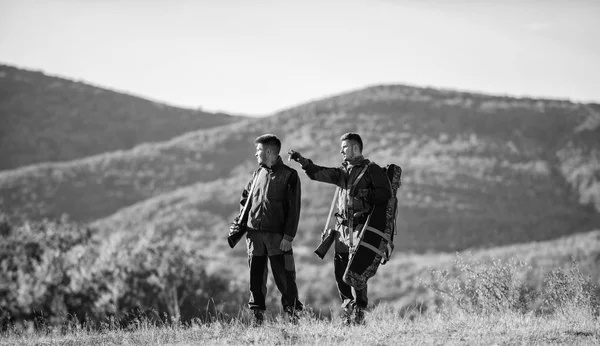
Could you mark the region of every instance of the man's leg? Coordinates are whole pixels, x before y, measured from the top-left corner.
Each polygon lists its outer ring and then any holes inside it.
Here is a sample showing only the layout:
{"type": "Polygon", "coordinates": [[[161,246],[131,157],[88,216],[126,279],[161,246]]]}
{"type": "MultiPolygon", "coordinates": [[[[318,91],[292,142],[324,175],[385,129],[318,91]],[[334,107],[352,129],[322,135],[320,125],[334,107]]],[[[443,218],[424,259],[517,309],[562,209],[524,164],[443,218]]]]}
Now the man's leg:
{"type": "Polygon", "coordinates": [[[249,256],[250,278],[250,293],[249,308],[252,309],[266,310],[265,298],[267,292],[267,288],[266,284],[268,271],[267,266],[267,256],[249,256]]]}
{"type": "Polygon", "coordinates": [[[284,253],[279,248],[282,237],[280,234],[273,234],[270,238],[271,240],[267,242],[267,250],[275,283],[281,293],[281,303],[284,309],[291,317],[295,317],[295,311],[299,311],[303,309],[303,305],[298,298],[298,291],[296,281],[296,277],[295,264],[293,254],[293,250],[284,253]]]}
{"type": "Polygon", "coordinates": [[[341,306],[344,310],[346,316],[345,317],[348,321],[348,322],[354,306],[353,288],[349,285],[343,281],[343,275],[348,263],[349,253],[345,252],[336,252],[334,255],[334,269],[335,277],[339,294],[342,301],[342,305],[341,306]]]}
{"type": "Polygon", "coordinates": [[[352,322],[356,324],[360,324],[364,323],[364,310],[368,307],[367,289],[366,285],[365,288],[361,290],[357,290],[352,288],[355,304],[352,318],[353,320],[352,322]]]}
{"type": "Polygon", "coordinates": [[[267,292],[267,276],[268,272],[267,263],[268,258],[266,254],[265,247],[259,232],[249,232],[247,236],[248,262],[250,271],[250,297],[248,305],[255,313],[256,322],[262,322],[262,313],[266,308],[265,300],[267,292]]]}
{"type": "Polygon", "coordinates": [[[364,309],[367,308],[368,304],[367,291],[368,286],[365,286],[364,289],[360,290],[356,290],[355,288],[352,288],[352,292],[354,301],[356,306],[364,309]]]}
{"type": "Polygon", "coordinates": [[[283,308],[289,307],[295,310],[302,310],[303,305],[298,298],[298,291],[296,281],[296,275],[293,255],[293,251],[291,250],[283,254],[268,257],[269,258],[275,282],[282,295],[281,301],[283,308]]]}

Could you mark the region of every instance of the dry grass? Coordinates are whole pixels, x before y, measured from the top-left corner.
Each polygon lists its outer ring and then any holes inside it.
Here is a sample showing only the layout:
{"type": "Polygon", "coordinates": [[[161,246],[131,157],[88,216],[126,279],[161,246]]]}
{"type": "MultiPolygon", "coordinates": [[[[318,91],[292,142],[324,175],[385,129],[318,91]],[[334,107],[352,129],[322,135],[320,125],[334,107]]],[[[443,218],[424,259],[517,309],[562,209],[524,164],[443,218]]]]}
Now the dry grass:
{"type": "Polygon", "coordinates": [[[473,314],[457,311],[403,317],[390,306],[380,305],[368,312],[366,325],[359,326],[341,326],[339,319],[325,320],[307,314],[302,317],[298,325],[293,325],[279,315],[271,316],[262,327],[252,327],[246,314],[228,322],[217,320],[207,324],[193,323],[189,325],[174,324],[158,326],[146,322],[129,329],[105,328],[99,331],[88,331],[81,327],[61,333],[48,331],[31,333],[12,331],[4,333],[0,339],[0,345],[204,345],[335,345],[339,344],[350,345],[429,345],[433,344],[456,345],[491,345],[516,344],[539,345],[559,344],[594,345],[600,343],[600,321],[585,309],[575,309],[553,316],[539,316],[506,312],[487,315],[473,314]]]}

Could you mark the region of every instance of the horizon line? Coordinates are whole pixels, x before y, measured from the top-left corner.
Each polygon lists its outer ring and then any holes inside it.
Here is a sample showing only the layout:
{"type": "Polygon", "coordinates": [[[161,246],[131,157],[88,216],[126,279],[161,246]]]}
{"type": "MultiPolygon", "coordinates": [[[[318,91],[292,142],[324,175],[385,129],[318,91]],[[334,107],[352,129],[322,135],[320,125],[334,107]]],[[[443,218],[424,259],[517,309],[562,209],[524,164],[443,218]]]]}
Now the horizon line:
{"type": "Polygon", "coordinates": [[[578,100],[563,96],[521,95],[497,92],[498,93],[471,89],[445,86],[423,85],[412,83],[392,82],[370,83],[360,87],[356,87],[303,100],[286,107],[262,114],[241,113],[222,109],[212,109],[206,108],[201,105],[193,106],[191,105],[179,104],[130,91],[104,85],[82,78],[65,75],[58,73],[50,72],[44,69],[15,64],[0,60],[0,66],[6,66],[24,71],[41,73],[47,77],[63,79],[69,81],[84,84],[96,88],[145,100],[151,102],[175,108],[187,110],[194,110],[207,113],[256,118],[262,118],[271,116],[316,102],[368,89],[379,87],[405,87],[419,89],[431,89],[440,91],[501,98],[528,99],[542,101],[564,101],[576,104],[589,105],[600,105],[600,100],[578,100]]]}

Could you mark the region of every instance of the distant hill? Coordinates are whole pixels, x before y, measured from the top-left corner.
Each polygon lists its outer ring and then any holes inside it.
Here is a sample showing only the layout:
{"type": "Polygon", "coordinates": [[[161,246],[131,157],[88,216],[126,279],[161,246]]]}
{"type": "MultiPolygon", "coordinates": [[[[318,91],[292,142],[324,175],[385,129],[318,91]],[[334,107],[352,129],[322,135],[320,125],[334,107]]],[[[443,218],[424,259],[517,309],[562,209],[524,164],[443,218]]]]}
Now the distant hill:
{"type": "MultiPolygon", "coordinates": [[[[283,152],[292,147],[321,165],[339,165],[339,136],[346,131],[358,131],[364,139],[366,156],[379,164],[396,163],[404,168],[404,185],[398,193],[400,205],[396,243],[398,251],[452,251],[551,239],[600,227],[599,153],[600,123],[594,120],[600,105],[583,105],[561,100],[542,100],[492,96],[445,90],[392,85],[370,87],[286,110],[267,118],[250,119],[220,127],[192,132],[166,142],[140,145],[130,150],[108,153],[70,162],[37,165],[0,173],[0,207],[8,212],[36,219],[68,213],[74,220],[90,222],[104,232],[132,232],[149,227],[161,232],[171,232],[179,228],[188,229],[196,240],[216,251],[225,250],[224,234],[237,206],[238,195],[255,165],[253,139],[263,133],[275,133],[283,139],[283,152]]],[[[309,181],[302,172],[303,198],[301,226],[296,244],[307,252],[315,245],[333,193],[333,187],[309,181]]]]}
{"type": "Polygon", "coordinates": [[[235,122],[242,118],[223,114],[213,114],[205,112],[174,107],[113,91],[66,79],[46,75],[40,72],[26,70],[0,64],[0,158],[0,170],[6,170],[41,162],[66,161],[85,157],[109,151],[128,149],[145,142],[158,142],[167,140],[187,132],[235,122]]]}

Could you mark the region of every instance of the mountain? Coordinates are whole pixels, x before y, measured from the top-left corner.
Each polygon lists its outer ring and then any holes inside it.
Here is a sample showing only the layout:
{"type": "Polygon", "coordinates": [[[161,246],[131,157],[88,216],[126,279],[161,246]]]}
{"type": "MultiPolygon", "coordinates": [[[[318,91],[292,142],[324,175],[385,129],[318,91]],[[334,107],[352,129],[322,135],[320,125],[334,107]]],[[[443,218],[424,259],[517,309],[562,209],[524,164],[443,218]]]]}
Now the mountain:
{"type": "MultiPolygon", "coordinates": [[[[237,199],[254,166],[254,138],[263,133],[275,133],[283,140],[283,152],[292,147],[321,165],[339,165],[339,136],[348,131],[360,132],[365,144],[365,155],[381,165],[396,163],[404,168],[403,185],[398,194],[400,202],[396,248],[400,251],[453,251],[552,239],[570,234],[589,231],[600,226],[599,155],[600,122],[595,120],[600,106],[596,104],[583,105],[563,100],[544,100],[504,97],[395,85],[369,87],[286,110],[266,118],[249,119],[223,126],[195,131],[161,143],[144,144],[129,150],[107,153],[69,162],[40,164],[0,173],[0,207],[7,212],[37,219],[68,214],[77,221],[90,222],[104,234],[135,232],[149,227],[165,233],[188,228],[191,237],[213,251],[227,251],[223,236],[237,208],[237,199]]],[[[311,253],[327,213],[334,188],[311,181],[301,172],[303,191],[301,224],[296,243],[300,253],[311,253]]],[[[295,162],[292,167],[301,170],[295,162]]]]}
{"type": "Polygon", "coordinates": [[[187,132],[236,122],[243,117],[211,113],[174,107],[121,93],[62,78],[46,75],[41,72],[25,70],[5,65],[0,65],[0,121],[2,125],[0,132],[0,170],[6,170],[41,162],[69,161],[109,151],[129,149],[144,142],[158,142],[167,140],[187,132]]]}

